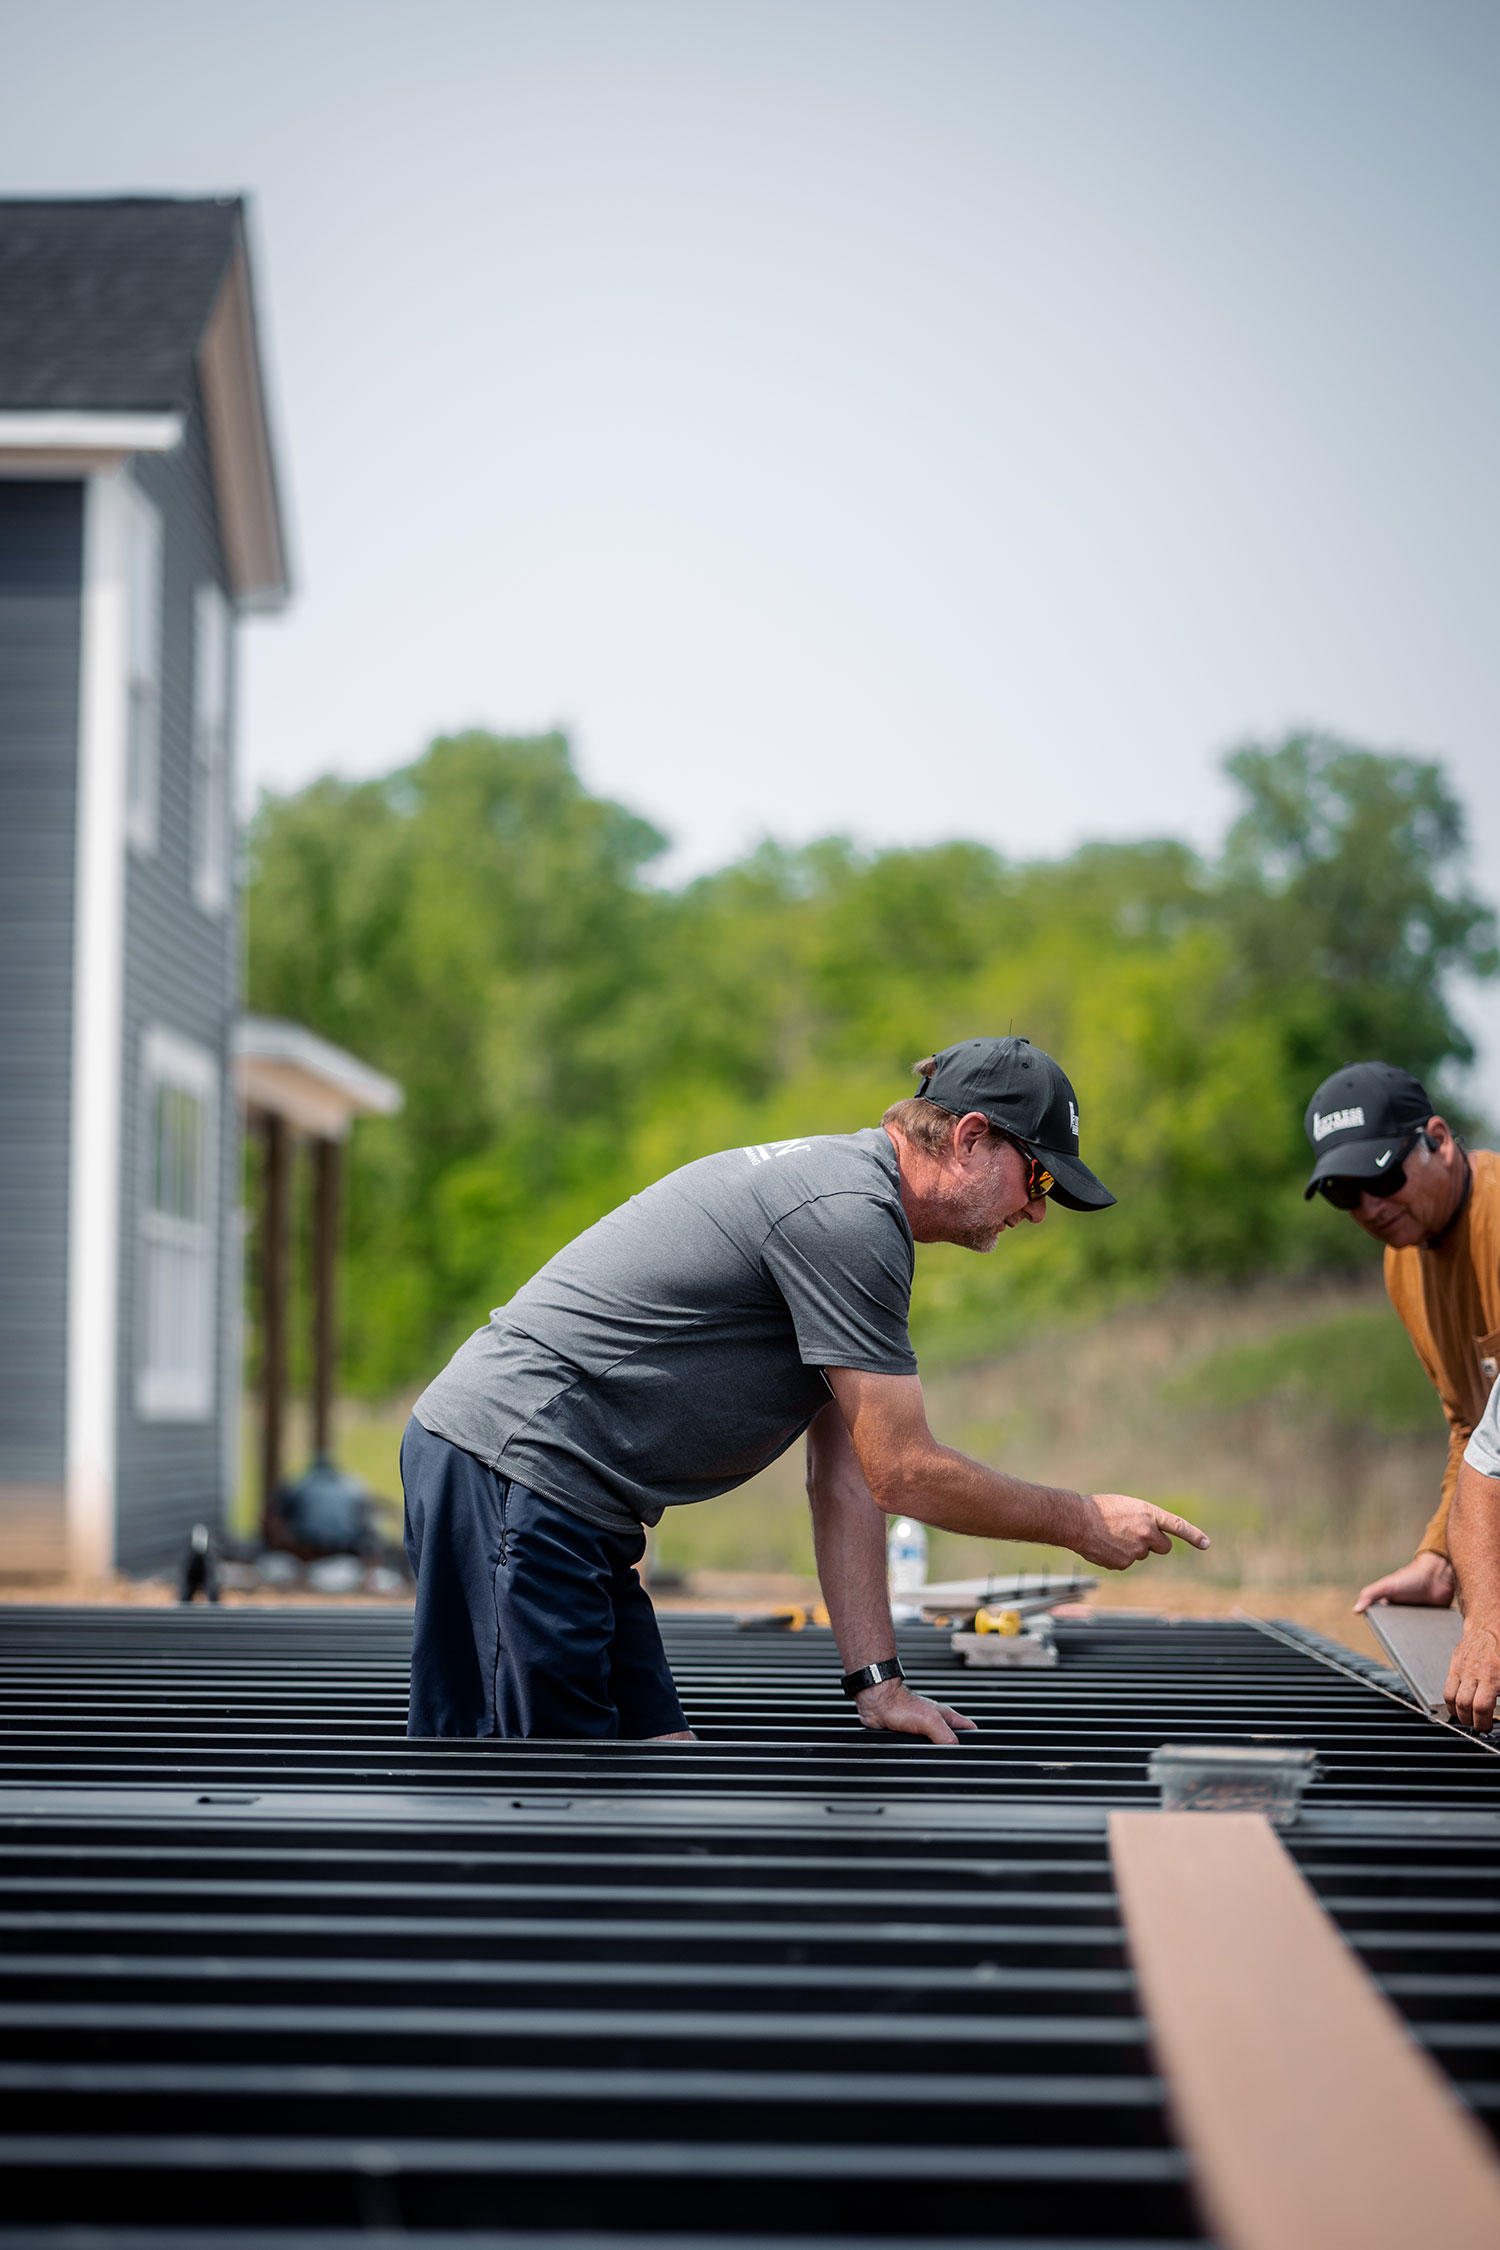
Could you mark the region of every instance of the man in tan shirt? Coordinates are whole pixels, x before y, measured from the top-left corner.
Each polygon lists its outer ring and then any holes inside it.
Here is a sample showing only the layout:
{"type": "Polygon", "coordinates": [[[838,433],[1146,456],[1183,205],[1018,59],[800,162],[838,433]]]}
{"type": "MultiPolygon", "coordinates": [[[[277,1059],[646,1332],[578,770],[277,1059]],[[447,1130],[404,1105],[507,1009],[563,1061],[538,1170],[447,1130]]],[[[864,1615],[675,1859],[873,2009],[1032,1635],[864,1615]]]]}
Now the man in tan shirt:
{"type": "Polygon", "coordinates": [[[1440,1499],[1412,1561],[1362,1589],[1354,1608],[1361,1612],[1377,1601],[1448,1606],[1456,1583],[1445,1531],[1465,1448],[1485,1409],[1500,1357],[1500,1156],[1484,1150],[1470,1157],[1415,1078],[1405,1071],[1379,1061],[1351,1064],[1324,1082],[1308,1106],[1305,1125],[1318,1159],[1305,1193],[1320,1192],[1383,1245],[1386,1290],[1440,1399],[1451,1433],[1440,1499]]]}

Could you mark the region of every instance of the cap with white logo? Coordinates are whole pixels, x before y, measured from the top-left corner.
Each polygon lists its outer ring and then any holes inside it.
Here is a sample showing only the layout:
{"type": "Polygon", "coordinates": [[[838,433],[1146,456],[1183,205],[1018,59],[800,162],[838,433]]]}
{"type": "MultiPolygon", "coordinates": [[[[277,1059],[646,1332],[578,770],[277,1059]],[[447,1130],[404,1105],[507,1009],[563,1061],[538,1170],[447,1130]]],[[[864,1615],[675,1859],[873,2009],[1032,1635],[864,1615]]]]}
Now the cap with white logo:
{"type": "Polygon", "coordinates": [[[1379,1060],[1353,1063],[1333,1074],[1318,1088],[1307,1108],[1304,1127],[1318,1159],[1303,1194],[1310,1199],[1323,1179],[1334,1177],[1373,1179],[1394,1168],[1415,1134],[1435,1112],[1426,1090],[1410,1072],[1379,1060]]]}
{"type": "Polygon", "coordinates": [[[1079,1111],[1073,1087],[1055,1060],[1021,1036],[965,1040],[937,1055],[933,1073],[922,1080],[917,1093],[958,1117],[976,1111],[1042,1162],[1054,1177],[1050,1198],[1070,1210],[1096,1210],[1114,1204],[1116,1199],[1079,1158],[1079,1111]]]}

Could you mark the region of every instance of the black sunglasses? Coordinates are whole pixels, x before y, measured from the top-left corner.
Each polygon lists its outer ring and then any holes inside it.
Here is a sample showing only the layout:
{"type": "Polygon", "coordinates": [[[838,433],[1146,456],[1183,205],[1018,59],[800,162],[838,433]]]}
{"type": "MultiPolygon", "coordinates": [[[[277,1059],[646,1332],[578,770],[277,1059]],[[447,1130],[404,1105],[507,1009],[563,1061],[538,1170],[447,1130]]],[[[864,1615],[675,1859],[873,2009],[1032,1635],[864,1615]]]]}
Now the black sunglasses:
{"type": "Polygon", "coordinates": [[[1405,1144],[1396,1163],[1378,1175],[1366,1176],[1331,1176],[1318,1182],[1318,1191],[1334,1208],[1348,1212],[1356,1210],[1365,1195],[1381,1198],[1395,1197],[1406,1184],[1405,1160],[1423,1134],[1418,1130],[1405,1144]]]}

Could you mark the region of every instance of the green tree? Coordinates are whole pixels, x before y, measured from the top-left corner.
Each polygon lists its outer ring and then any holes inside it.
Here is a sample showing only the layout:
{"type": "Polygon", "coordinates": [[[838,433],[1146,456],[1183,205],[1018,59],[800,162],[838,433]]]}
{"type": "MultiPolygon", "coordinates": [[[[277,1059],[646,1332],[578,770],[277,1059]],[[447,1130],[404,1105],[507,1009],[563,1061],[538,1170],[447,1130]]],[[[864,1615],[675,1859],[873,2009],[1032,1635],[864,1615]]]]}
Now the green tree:
{"type": "Polygon", "coordinates": [[[1223,874],[1225,906],[1261,1003],[1284,1022],[1289,1062],[1320,1075],[1340,1062],[1378,1054],[1426,1078],[1448,1060],[1471,1060],[1472,1046],[1450,1008],[1446,988],[1456,971],[1487,977],[1497,966],[1494,913],[1461,881],[1464,815],[1436,762],[1403,755],[1384,756],[1315,734],[1299,733],[1272,747],[1247,745],[1228,758],[1227,769],[1248,800],[1226,844],[1223,874]]]}
{"type": "Polygon", "coordinates": [[[1021,1328],[1186,1274],[1212,1278],[1362,1257],[1370,1246],[1320,1205],[1304,1207],[1302,1109],[1314,1085],[1341,1061],[1376,1052],[1430,1075],[1469,1050],[1446,1002],[1450,975],[1494,969],[1493,917],[1459,880],[1462,817],[1437,765],[1302,736],[1238,751],[1228,764],[1244,805],[1217,864],[1170,839],[1086,847],[1061,860],[1017,865],[970,841],[868,853],[837,837],[793,850],[773,844],[674,893],[643,879],[663,840],[646,822],[582,789],[560,736],[518,742],[476,733],[444,740],[387,781],[327,782],[262,804],[251,835],[250,1005],[301,1020],[402,1080],[405,1113],[362,1125],[353,1143],[346,1329],[350,1381],[375,1392],[422,1375],[565,1240],[637,1187],[712,1147],[867,1124],[911,1085],[912,1062],[979,1029],[1022,1031],[1061,1056],[1080,1094],[1087,1154],[1121,1201],[1097,1220],[1058,1214],[987,1261],[937,1247],[920,1255],[913,1326],[923,1353],[979,1351],[1021,1328]]]}
{"type": "Polygon", "coordinates": [[[437,740],[421,760],[383,781],[354,785],[325,780],[292,797],[263,799],[250,838],[248,999],[255,1011],[297,1018],[397,1077],[407,1092],[402,1116],[362,1126],[353,1143],[346,1323],[350,1371],[368,1388],[396,1383],[422,1365],[518,1212],[535,1212],[619,1141],[637,1064],[623,1031],[665,904],[638,880],[664,841],[646,822],[582,789],[561,736],[516,741],[475,734],[437,740]]]}

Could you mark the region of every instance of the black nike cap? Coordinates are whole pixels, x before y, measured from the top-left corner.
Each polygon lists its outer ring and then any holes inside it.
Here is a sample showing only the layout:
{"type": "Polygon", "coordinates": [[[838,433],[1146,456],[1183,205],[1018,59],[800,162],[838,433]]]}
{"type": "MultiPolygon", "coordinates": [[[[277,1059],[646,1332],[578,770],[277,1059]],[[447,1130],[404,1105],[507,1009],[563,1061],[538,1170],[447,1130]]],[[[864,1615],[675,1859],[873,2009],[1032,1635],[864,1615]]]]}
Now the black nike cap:
{"type": "Polygon", "coordinates": [[[1415,1132],[1425,1126],[1435,1110],[1426,1090],[1411,1073],[1381,1060],[1351,1063],[1327,1078],[1312,1096],[1305,1115],[1305,1130],[1318,1158],[1303,1194],[1309,1200],[1322,1180],[1333,1177],[1377,1178],[1398,1161],[1415,1132]]]}
{"type": "Polygon", "coordinates": [[[975,1111],[1044,1164],[1055,1180],[1049,1196],[1065,1208],[1082,1211],[1106,1208],[1117,1200],[1079,1158],[1079,1111],[1073,1087],[1057,1062],[1022,1036],[966,1039],[934,1057],[934,1070],[922,1080],[917,1094],[958,1117],[975,1111]]]}

